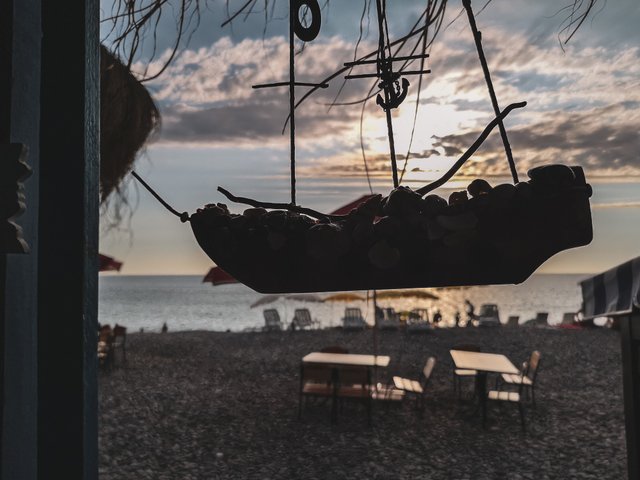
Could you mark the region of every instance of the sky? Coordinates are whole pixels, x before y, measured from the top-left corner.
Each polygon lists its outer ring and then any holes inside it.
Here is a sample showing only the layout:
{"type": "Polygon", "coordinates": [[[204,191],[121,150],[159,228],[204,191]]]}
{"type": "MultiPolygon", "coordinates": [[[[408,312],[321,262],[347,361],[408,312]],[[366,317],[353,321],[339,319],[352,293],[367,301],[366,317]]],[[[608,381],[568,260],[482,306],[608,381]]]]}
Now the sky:
{"type": "MultiPolygon", "coordinates": [[[[566,46],[558,41],[565,17],[556,1],[494,0],[476,16],[500,107],[526,99],[528,107],[512,112],[505,121],[520,180],[526,180],[529,168],[554,162],[582,166],[595,192],[591,200],[595,239],[590,245],[558,254],[538,269],[540,273],[596,273],[640,254],[640,28],[640,4],[635,0],[597,3],[596,14],[589,18],[566,46]]],[[[230,26],[220,27],[227,15],[224,1],[210,1],[188,43],[182,44],[178,56],[158,79],[145,83],[161,110],[162,125],[137,162],[136,169],[176,210],[193,212],[204,204],[222,202],[239,214],[246,206],[231,203],[215,190],[220,185],[237,195],[266,201],[289,202],[289,136],[281,134],[288,111],[288,89],[251,89],[254,84],[287,80],[288,76],[288,2],[277,0],[266,24],[263,11],[239,17],[230,26]]],[[[340,90],[339,103],[355,102],[366,95],[372,81],[350,79],[344,86],[341,77],[309,98],[296,112],[297,204],[329,212],[370,191],[361,151],[363,144],[373,192],[386,194],[392,188],[384,112],[371,101],[365,106],[360,134],[361,104],[329,106],[340,90]]],[[[433,73],[423,76],[416,126],[403,183],[416,189],[443,174],[494,116],[471,33],[459,0],[448,3],[446,23],[432,47],[427,65],[433,73]]],[[[205,274],[214,263],[198,248],[190,228],[164,209],[131,179],[126,186],[133,210],[117,228],[110,227],[110,212],[103,212],[101,251],[124,262],[121,274],[205,274]]],[[[364,0],[333,0],[323,9],[321,33],[296,56],[296,74],[299,81],[318,82],[352,59],[361,24],[364,0]]],[[[494,185],[510,181],[508,166],[497,129],[454,179],[437,192],[445,197],[481,176],[494,185]]],[[[403,160],[408,150],[417,98],[418,77],[410,77],[409,96],[394,114],[396,151],[403,160]]],[[[408,31],[426,1],[389,1],[387,14],[392,41],[408,31]]],[[[167,14],[158,25],[157,59],[146,66],[149,72],[157,71],[175,38],[173,18],[167,14]]],[[[365,17],[358,53],[374,51],[377,40],[375,12],[365,17]]],[[[135,68],[141,72],[151,47],[147,41],[135,68]]],[[[107,46],[111,38],[104,23],[102,34],[107,46]]],[[[229,0],[231,12],[245,1],[229,0]]],[[[479,1],[473,8],[479,13],[484,4],[479,1]]],[[[111,7],[103,1],[103,17],[111,7]]]]}

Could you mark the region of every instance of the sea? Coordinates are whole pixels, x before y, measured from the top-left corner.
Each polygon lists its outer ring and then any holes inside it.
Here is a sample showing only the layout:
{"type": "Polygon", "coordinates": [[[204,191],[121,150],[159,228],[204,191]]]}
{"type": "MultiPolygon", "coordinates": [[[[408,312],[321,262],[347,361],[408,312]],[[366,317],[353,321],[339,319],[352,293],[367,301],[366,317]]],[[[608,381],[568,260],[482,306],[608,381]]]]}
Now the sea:
{"type": "MultiPolygon", "coordinates": [[[[99,323],[126,326],[129,332],[147,331],[158,332],[165,323],[169,331],[207,330],[212,331],[236,331],[259,330],[264,324],[263,309],[276,308],[283,322],[290,323],[296,308],[308,308],[312,316],[324,327],[339,326],[346,307],[359,307],[369,323],[373,324],[373,311],[372,292],[353,292],[362,298],[349,301],[321,301],[331,294],[323,293],[310,296],[304,301],[283,296],[264,296],[241,284],[232,284],[217,286],[202,282],[202,276],[138,276],[104,275],[99,280],[99,323]]],[[[379,307],[393,307],[397,311],[426,308],[433,313],[437,308],[443,316],[442,326],[454,326],[456,310],[465,318],[465,300],[469,300],[475,307],[476,314],[484,303],[498,304],[501,322],[505,323],[509,316],[518,315],[521,323],[536,316],[537,312],[547,312],[549,324],[560,323],[565,312],[576,312],[580,307],[582,298],[579,281],[591,275],[535,274],[520,285],[496,286],[478,286],[463,288],[425,289],[439,298],[426,300],[413,297],[378,300],[379,307]]]]}

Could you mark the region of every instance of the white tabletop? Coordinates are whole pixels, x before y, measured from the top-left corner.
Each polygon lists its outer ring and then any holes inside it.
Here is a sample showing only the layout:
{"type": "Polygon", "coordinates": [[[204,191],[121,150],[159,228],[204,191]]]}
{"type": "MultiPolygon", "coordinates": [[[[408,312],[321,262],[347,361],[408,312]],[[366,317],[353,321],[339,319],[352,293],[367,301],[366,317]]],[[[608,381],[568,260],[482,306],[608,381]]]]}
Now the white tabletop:
{"type": "Polygon", "coordinates": [[[390,357],[378,355],[379,356],[358,354],[342,354],[334,353],[312,352],[305,356],[302,360],[303,363],[314,363],[334,365],[367,366],[387,367],[390,361],[390,357]]]}
{"type": "Polygon", "coordinates": [[[505,355],[499,354],[475,352],[456,350],[451,350],[450,353],[457,369],[468,369],[486,372],[517,374],[520,372],[505,355]]]}

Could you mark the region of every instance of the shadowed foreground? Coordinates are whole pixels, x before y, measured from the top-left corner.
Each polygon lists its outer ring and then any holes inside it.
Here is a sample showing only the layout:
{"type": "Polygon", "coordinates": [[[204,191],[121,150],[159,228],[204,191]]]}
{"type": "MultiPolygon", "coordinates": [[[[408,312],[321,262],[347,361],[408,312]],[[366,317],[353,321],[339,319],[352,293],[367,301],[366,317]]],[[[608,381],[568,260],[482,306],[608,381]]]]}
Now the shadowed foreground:
{"type": "Polygon", "coordinates": [[[380,354],[391,355],[391,365],[377,375],[383,382],[395,374],[416,377],[428,354],[438,358],[423,419],[418,417],[410,404],[374,407],[373,427],[367,427],[364,407],[347,404],[335,426],[329,422],[329,405],[311,405],[304,411],[302,420],[297,420],[299,363],[303,355],[329,345],[343,345],[353,353],[372,353],[372,331],[351,333],[334,330],[289,333],[237,333],[195,332],[130,335],[127,341],[128,362],[100,375],[100,479],[109,479],[389,479],[542,479],[569,478],[626,479],[626,461],[619,339],[617,333],[607,330],[564,331],[549,329],[443,329],[427,335],[406,336],[403,332],[380,332],[380,354]],[[486,351],[506,354],[518,367],[534,348],[543,352],[536,392],[537,408],[526,408],[527,432],[521,430],[516,406],[489,404],[487,429],[483,430],[479,416],[473,416],[469,395],[472,382],[466,382],[467,399],[459,403],[452,391],[450,347],[460,343],[477,343],[486,351]]]}

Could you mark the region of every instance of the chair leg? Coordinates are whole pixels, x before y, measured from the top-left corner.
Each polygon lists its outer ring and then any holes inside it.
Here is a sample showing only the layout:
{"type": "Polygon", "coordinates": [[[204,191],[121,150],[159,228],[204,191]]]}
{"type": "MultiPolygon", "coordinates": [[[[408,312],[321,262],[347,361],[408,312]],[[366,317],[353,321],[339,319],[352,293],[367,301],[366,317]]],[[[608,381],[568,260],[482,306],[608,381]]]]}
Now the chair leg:
{"type": "Polygon", "coordinates": [[[299,398],[299,404],[298,415],[298,419],[301,419],[302,411],[302,407],[303,397],[302,393],[300,393],[299,398]]]}
{"type": "Polygon", "coordinates": [[[535,409],[536,406],[535,399],[535,388],[533,385],[530,387],[531,393],[532,403],[535,409]]]}
{"type": "Polygon", "coordinates": [[[521,402],[518,402],[518,407],[520,415],[521,423],[523,431],[525,431],[526,430],[524,414],[524,410],[523,406],[521,402]]]}

